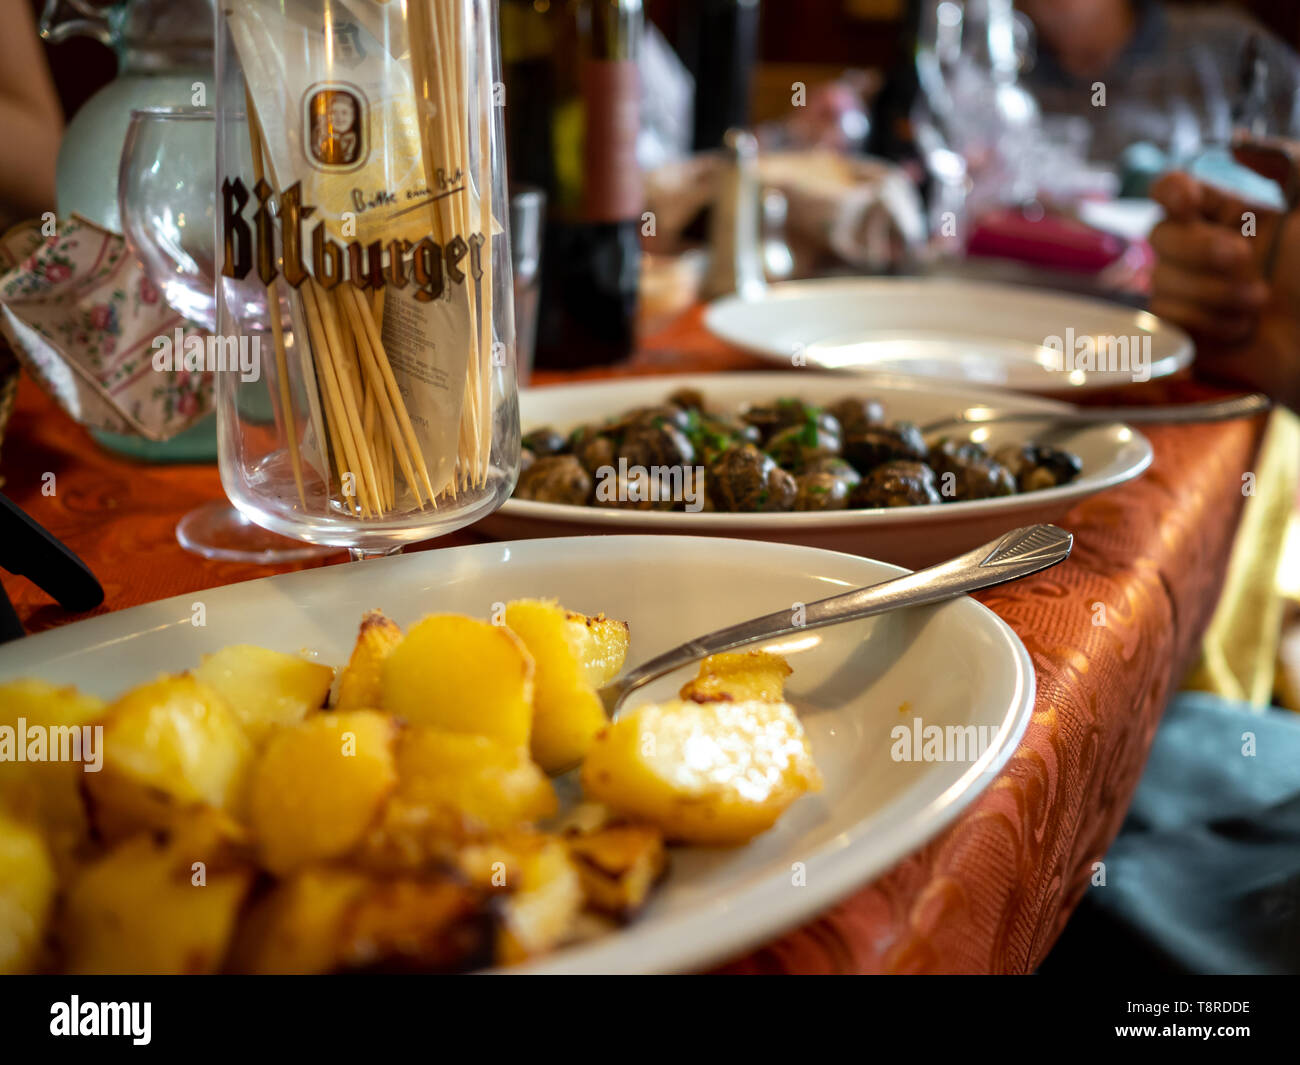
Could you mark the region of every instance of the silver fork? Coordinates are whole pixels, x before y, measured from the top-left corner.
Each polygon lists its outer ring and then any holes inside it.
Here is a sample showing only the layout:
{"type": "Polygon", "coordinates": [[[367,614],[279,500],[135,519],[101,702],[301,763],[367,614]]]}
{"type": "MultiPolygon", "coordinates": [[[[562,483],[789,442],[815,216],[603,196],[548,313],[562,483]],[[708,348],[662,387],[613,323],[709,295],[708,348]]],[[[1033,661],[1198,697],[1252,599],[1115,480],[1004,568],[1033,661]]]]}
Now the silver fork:
{"type": "Polygon", "coordinates": [[[1070,555],[1073,535],[1051,524],[1042,524],[1014,529],[997,539],[943,563],[870,586],[806,604],[803,623],[796,625],[792,609],[776,612],[701,636],[654,658],[599,690],[608,716],[615,718],[629,695],[659,677],[705,657],[761,641],[768,641],[813,629],[874,616],[900,608],[935,603],[1015,580],[1058,564],[1070,555]]]}
{"type": "Polygon", "coordinates": [[[925,437],[950,426],[972,426],[1010,422],[1044,422],[1059,426],[1088,425],[1121,422],[1132,424],[1180,424],[1214,422],[1252,416],[1269,411],[1272,405],[1268,397],[1257,393],[1220,400],[1185,404],[1119,407],[1076,407],[1061,411],[1008,411],[984,405],[970,407],[956,414],[919,427],[925,437]]]}

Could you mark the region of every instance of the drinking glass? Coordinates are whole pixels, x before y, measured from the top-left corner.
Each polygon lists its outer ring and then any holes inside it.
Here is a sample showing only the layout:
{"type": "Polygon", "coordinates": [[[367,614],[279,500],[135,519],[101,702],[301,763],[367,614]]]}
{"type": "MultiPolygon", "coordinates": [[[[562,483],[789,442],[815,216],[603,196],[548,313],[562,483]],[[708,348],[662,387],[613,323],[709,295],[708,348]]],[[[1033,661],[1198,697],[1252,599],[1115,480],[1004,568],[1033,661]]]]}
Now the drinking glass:
{"type": "Polygon", "coordinates": [[[227,356],[216,372],[219,460],[224,489],[243,515],[267,529],[313,543],[343,546],[362,559],[458,529],[489,514],[507,500],[519,471],[519,434],[509,216],[500,101],[500,63],[493,0],[419,0],[382,4],[324,0],[247,0],[223,7],[217,25],[217,341],[227,356]],[[256,414],[269,396],[271,418],[256,414]]]}
{"type": "Polygon", "coordinates": [[[172,108],[145,108],[132,111],[119,167],[118,194],[122,229],[129,247],[174,310],[209,330],[216,329],[214,248],[215,234],[213,167],[214,114],[210,111],[172,108]]]}
{"type": "MultiPolygon", "coordinates": [[[[208,110],[146,107],[132,112],[119,166],[118,211],[127,246],[173,310],[210,330],[216,329],[214,113],[208,110]]],[[[182,516],[175,533],[182,547],[205,558],[272,565],[300,561],[330,553],[328,549],[285,538],[250,522],[225,499],[204,503],[182,516]]],[[[269,419],[270,403],[263,401],[260,415],[269,419]]]]}

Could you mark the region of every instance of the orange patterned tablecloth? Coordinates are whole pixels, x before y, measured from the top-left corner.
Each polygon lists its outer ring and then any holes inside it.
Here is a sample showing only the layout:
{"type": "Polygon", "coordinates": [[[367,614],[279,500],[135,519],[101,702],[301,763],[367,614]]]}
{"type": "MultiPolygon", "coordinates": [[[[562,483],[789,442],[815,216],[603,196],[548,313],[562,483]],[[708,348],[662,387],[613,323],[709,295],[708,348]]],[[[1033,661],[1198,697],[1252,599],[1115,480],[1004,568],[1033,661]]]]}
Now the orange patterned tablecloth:
{"type": "MultiPolygon", "coordinates": [[[[1214,607],[1243,501],[1241,476],[1253,461],[1264,423],[1250,422],[1148,429],[1157,458],[1144,479],[1084,502],[1062,522],[1077,535],[1074,556],[1061,568],[980,597],[1018,632],[1034,660],[1038,679],[1037,709],[1025,739],[999,779],[950,829],[920,851],[810,924],[725,967],[732,972],[1030,972],[1044,959],[1125,817],[1166,699],[1191,661],[1214,607]],[[1094,625],[1097,603],[1105,604],[1106,625],[1094,625]]],[[[88,562],[106,586],[106,611],[264,575],[267,568],[201,561],[176,545],[173,528],[185,510],[222,494],[216,469],[202,466],[148,466],[107,454],[56,410],[29,381],[24,381],[2,451],[6,493],[88,562]],[[42,494],[45,473],[55,474],[55,494],[42,494]]],[[[611,373],[657,373],[760,368],[760,364],[706,336],[692,312],[650,339],[636,358],[611,373]]],[[[25,580],[4,575],[4,586],[30,632],[73,620],[25,580]]],[[[1185,381],[1147,391],[1176,399],[1202,398],[1206,390],[1185,381]]],[[[440,546],[471,541],[471,532],[438,541],[440,546]]],[[[547,374],[538,383],[572,379],[573,375],[547,374]]]]}

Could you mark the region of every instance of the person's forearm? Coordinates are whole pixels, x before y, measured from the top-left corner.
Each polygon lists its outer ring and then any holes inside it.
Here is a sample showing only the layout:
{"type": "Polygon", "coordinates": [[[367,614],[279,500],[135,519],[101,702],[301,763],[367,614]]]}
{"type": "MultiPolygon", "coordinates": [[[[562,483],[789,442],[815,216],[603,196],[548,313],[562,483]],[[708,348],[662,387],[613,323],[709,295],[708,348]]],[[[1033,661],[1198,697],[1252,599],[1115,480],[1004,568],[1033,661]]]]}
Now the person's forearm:
{"type": "Polygon", "coordinates": [[[0,230],[19,221],[36,216],[55,207],[55,171],[62,124],[35,117],[23,104],[0,98],[0,128],[5,131],[6,142],[0,152],[0,230]]]}

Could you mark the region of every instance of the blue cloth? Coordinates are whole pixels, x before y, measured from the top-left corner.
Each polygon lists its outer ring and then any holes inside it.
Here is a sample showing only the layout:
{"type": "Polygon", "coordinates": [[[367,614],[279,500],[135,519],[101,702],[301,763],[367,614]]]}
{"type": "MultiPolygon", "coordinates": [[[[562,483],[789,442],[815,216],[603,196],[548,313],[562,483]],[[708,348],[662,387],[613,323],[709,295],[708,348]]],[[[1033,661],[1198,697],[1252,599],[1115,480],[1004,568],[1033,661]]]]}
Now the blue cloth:
{"type": "Polygon", "coordinates": [[[1233,974],[1300,973],[1300,716],[1280,710],[1261,715],[1206,693],[1182,693],[1168,707],[1126,822],[1105,859],[1105,886],[1092,886],[1041,971],[1047,973],[1095,969],[1110,971],[1233,974]]]}

